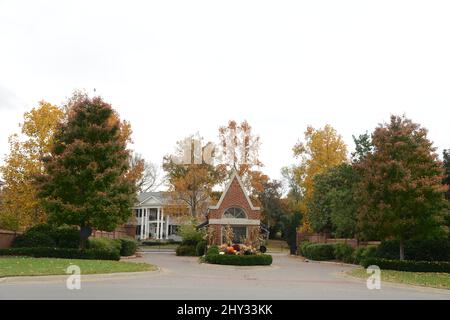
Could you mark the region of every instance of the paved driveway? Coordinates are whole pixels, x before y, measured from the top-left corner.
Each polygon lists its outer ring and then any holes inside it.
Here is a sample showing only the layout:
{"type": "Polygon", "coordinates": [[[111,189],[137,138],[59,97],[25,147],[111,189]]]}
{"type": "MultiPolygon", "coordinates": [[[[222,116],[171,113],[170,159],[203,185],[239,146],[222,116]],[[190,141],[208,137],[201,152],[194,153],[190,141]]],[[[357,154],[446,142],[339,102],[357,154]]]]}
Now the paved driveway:
{"type": "Polygon", "coordinates": [[[177,257],[172,253],[165,253],[147,253],[140,259],[159,266],[162,270],[155,272],[138,273],[132,274],[96,275],[83,276],[81,290],[67,290],[65,286],[66,277],[59,276],[0,279],[0,299],[235,299],[404,299],[450,299],[450,291],[406,286],[383,283],[381,290],[368,290],[364,281],[346,277],[341,274],[353,266],[325,263],[303,262],[300,258],[274,254],[274,264],[269,267],[240,267],[199,264],[197,258],[187,257],[177,257]]]}

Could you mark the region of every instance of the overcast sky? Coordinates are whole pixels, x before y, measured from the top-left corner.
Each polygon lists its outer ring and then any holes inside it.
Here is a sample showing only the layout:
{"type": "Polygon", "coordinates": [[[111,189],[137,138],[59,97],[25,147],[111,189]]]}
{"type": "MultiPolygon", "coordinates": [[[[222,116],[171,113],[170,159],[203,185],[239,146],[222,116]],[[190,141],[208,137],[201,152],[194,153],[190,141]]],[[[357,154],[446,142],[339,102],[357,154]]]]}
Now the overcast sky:
{"type": "Polygon", "coordinates": [[[440,150],[450,147],[450,1],[361,1],[211,1],[172,1],[168,0],[154,1],[42,1],[0,0],[0,155],[8,152],[7,136],[16,131],[24,113],[43,99],[59,105],[76,89],[96,90],[119,111],[122,118],[130,121],[133,128],[134,149],[151,161],[161,163],[163,155],[172,151],[177,140],[197,131],[208,140],[217,140],[217,128],[231,119],[248,121],[261,138],[261,159],[265,166],[264,171],[274,178],[280,178],[280,167],[294,163],[292,147],[303,134],[307,125],[321,127],[328,123],[335,127],[349,145],[349,150],[353,149],[352,135],[373,130],[378,123],[388,121],[390,114],[405,114],[429,129],[429,136],[440,150]]]}

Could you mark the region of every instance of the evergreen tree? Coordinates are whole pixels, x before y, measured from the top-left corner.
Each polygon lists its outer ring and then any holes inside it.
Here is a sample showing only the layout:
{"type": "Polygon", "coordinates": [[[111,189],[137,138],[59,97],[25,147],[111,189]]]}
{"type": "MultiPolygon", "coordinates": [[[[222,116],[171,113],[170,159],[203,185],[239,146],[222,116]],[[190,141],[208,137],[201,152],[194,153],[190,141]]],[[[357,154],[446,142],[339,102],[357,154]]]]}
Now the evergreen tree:
{"type": "Polygon", "coordinates": [[[125,123],[121,123],[117,114],[111,107],[99,97],[91,98],[85,96],[76,98],[68,109],[68,119],[57,130],[50,156],[44,159],[46,173],[38,177],[40,188],[40,195],[50,220],[58,224],[79,225],[82,238],[81,247],[83,248],[93,228],[108,231],[112,231],[119,225],[126,222],[131,217],[131,209],[135,199],[136,191],[135,183],[127,175],[129,168],[130,151],[127,147],[128,138],[124,137],[123,127],[128,130],[125,135],[129,135],[129,125],[125,123]]]}

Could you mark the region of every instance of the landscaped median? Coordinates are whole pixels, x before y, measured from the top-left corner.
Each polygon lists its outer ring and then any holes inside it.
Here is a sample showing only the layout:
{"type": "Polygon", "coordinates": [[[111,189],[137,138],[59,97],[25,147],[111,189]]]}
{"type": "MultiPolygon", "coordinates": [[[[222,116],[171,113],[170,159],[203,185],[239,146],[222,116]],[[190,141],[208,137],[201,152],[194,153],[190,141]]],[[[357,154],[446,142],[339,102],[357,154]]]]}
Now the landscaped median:
{"type": "Polygon", "coordinates": [[[213,246],[208,249],[207,253],[204,257],[204,261],[208,263],[215,264],[225,265],[248,266],[253,266],[262,265],[264,266],[271,265],[273,260],[271,255],[259,253],[254,252],[246,251],[244,246],[243,246],[234,252],[230,249],[234,247],[230,247],[225,251],[221,251],[218,246],[213,246]]]}
{"type": "Polygon", "coordinates": [[[27,276],[61,275],[67,274],[66,270],[71,265],[75,265],[79,267],[82,275],[85,274],[102,274],[128,272],[133,272],[152,271],[157,270],[155,266],[145,263],[137,263],[101,260],[70,259],[48,258],[20,257],[0,257],[0,277],[27,276]]]}

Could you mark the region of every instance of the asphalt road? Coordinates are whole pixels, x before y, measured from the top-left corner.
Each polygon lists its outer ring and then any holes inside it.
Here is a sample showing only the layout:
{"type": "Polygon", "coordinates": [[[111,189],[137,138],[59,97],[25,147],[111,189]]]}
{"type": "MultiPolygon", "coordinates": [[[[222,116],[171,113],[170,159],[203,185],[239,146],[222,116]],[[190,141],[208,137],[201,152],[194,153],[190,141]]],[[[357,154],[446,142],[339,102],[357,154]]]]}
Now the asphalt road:
{"type": "Polygon", "coordinates": [[[174,253],[162,252],[160,253],[147,253],[138,261],[145,261],[159,266],[161,270],[153,272],[105,275],[90,275],[82,276],[80,290],[67,290],[66,285],[66,276],[6,278],[0,279],[0,299],[171,299],[181,300],[186,299],[279,299],[445,299],[450,300],[450,290],[441,290],[400,285],[383,282],[380,290],[368,290],[365,281],[344,276],[343,272],[351,269],[353,266],[330,263],[304,262],[299,258],[280,254],[274,254],[274,262],[272,266],[240,267],[199,264],[197,258],[187,257],[176,257],[174,253]]]}

